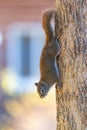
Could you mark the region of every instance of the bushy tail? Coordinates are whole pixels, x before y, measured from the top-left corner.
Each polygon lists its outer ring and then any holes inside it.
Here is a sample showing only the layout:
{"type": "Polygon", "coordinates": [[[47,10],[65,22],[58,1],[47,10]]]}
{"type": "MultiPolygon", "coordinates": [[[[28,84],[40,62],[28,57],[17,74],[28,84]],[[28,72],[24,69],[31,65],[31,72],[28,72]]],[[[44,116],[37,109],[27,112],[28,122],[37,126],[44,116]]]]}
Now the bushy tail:
{"type": "Polygon", "coordinates": [[[53,30],[51,25],[51,21],[52,19],[54,14],[54,10],[47,10],[49,11],[45,11],[43,14],[42,23],[42,25],[45,31],[46,35],[46,41],[50,41],[53,37],[53,30]]]}

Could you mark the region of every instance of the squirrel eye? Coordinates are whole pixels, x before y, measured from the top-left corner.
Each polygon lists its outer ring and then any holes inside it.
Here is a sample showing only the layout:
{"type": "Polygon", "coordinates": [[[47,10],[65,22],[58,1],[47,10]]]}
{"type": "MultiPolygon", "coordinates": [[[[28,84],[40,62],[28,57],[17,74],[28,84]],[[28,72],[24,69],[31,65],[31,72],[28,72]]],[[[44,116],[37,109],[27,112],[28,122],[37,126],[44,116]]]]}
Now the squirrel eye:
{"type": "Polygon", "coordinates": [[[40,90],[41,94],[45,93],[45,89],[43,88],[40,90]]]}

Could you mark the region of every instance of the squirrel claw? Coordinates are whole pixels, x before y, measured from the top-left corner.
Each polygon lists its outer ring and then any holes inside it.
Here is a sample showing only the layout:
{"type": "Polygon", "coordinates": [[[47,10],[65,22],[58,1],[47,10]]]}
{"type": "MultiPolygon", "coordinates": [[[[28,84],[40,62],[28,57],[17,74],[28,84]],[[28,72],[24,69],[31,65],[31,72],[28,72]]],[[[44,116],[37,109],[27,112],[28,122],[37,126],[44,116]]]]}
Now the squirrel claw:
{"type": "Polygon", "coordinates": [[[60,88],[62,88],[62,83],[59,82],[58,84],[56,83],[55,87],[59,89],[60,88]]]}

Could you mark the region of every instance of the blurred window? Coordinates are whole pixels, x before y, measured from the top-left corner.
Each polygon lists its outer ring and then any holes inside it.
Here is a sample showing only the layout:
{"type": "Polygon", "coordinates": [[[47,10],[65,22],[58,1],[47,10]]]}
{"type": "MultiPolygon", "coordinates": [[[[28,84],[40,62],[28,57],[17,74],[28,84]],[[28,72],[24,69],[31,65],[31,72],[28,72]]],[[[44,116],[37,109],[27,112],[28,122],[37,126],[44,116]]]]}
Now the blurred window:
{"type": "Polygon", "coordinates": [[[29,56],[30,56],[29,54],[30,50],[29,52],[30,48],[30,45],[29,47],[30,41],[30,40],[29,36],[25,35],[26,36],[22,36],[21,41],[21,71],[23,76],[28,76],[30,72],[29,68],[30,69],[29,65],[30,66],[29,62],[30,60],[29,56]]]}

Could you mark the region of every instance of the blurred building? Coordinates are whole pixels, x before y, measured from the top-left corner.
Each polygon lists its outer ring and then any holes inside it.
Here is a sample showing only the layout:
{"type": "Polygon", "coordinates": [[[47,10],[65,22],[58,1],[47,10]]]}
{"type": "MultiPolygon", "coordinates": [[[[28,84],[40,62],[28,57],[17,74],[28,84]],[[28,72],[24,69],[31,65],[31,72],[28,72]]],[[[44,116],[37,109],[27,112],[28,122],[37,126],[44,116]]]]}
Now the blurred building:
{"type": "Polygon", "coordinates": [[[9,77],[5,79],[9,80],[9,78],[13,78],[12,79],[9,84],[8,82],[7,84],[15,89],[15,85],[21,92],[22,91],[26,90],[27,86],[30,86],[38,79],[39,75],[39,62],[42,46],[43,48],[45,38],[43,30],[40,23],[41,23],[41,17],[43,10],[53,7],[53,0],[36,0],[38,1],[32,0],[0,0],[0,65],[1,73],[5,72],[6,68],[10,76],[7,76],[9,77]],[[15,84],[15,82],[19,82],[17,83],[15,84]]]}

